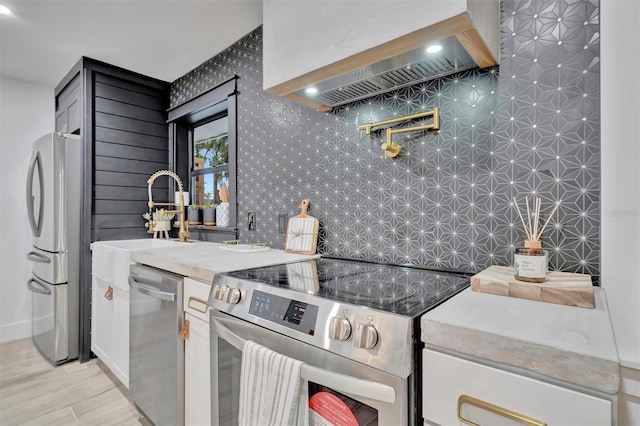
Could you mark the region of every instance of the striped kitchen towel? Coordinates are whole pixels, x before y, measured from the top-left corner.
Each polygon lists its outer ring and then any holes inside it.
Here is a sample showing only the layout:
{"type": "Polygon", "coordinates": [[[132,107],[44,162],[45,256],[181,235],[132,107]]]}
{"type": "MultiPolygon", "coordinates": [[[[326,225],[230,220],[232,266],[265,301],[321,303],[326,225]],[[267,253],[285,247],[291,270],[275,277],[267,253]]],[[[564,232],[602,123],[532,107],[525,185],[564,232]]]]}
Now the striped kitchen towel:
{"type": "Polygon", "coordinates": [[[306,393],[301,384],[301,378],[300,373],[303,363],[299,361],[273,351],[252,341],[246,341],[243,348],[241,371],[239,399],[239,415],[238,422],[240,426],[270,425],[275,426],[290,425],[294,426],[307,424],[307,414],[306,393]]]}

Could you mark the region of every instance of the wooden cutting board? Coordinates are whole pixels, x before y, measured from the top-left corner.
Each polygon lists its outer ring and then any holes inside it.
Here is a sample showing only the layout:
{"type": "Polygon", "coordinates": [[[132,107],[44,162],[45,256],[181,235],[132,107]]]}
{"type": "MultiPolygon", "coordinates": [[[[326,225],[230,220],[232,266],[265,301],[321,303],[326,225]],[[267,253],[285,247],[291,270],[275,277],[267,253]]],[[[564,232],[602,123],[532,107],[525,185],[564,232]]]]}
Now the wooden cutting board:
{"type": "Polygon", "coordinates": [[[472,277],[471,282],[471,287],[473,291],[558,304],[593,309],[595,305],[592,282],[590,275],[554,271],[547,274],[547,280],[543,283],[532,283],[515,280],[513,272],[513,267],[499,266],[494,265],[472,277]]]}
{"type": "Polygon", "coordinates": [[[319,223],[317,218],[307,215],[307,210],[309,206],[309,200],[305,199],[301,201],[301,213],[289,219],[286,232],[285,251],[290,253],[309,254],[316,254],[319,223]]]}

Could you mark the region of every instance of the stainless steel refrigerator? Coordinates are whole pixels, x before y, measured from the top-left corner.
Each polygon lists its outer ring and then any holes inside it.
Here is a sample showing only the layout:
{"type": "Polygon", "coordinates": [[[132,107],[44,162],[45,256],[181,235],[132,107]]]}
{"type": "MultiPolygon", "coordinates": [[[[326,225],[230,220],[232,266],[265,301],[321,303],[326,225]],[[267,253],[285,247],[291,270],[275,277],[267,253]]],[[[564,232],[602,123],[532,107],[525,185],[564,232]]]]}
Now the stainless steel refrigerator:
{"type": "Polygon", "coordinates": [[[26,284],[31,293],[32,305],[32,335],[34,343],[45,358],[53,364],[60,364],[78,358],[79,334],[79,273],[81,205],[82,193],[82,150],[80,136],[68,134],[50,133],[34,142],[28,171],[26,192],[28,217],[32,232],[32,250],[26,255],[32,266],[32,275],[26,284]]]}

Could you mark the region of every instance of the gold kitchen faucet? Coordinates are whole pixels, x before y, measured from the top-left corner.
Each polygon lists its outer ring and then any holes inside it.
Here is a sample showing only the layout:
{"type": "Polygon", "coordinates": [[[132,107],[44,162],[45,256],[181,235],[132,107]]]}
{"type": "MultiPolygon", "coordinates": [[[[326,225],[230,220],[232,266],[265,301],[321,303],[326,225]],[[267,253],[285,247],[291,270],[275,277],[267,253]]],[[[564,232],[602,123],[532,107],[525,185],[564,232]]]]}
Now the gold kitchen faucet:
{"type": "MultiPolygon", "coordinates": [[[[186,242],[190,234],[189,230],[185,226],[184,208],[183,189],[182,182],[178,175],[168,170],[160,170],[151,175],[147,182],[149,186],[148,189],[149,199],[148,206],[150,210],[155,206],[175,206],[179,208],[178,210],[168,210],[163,213],[171,213],[178,214],[180,219],[179,241],[186,242]],[[151,188],[156,178],[164,175],[169,176],[175,180],[178,186],[179,194],[179,203],[156,203],[152,201],[152,193],[151,188]]],[[[154,222],[150,219],[149,224],[149,230],[153,231],[154,222]]]]}

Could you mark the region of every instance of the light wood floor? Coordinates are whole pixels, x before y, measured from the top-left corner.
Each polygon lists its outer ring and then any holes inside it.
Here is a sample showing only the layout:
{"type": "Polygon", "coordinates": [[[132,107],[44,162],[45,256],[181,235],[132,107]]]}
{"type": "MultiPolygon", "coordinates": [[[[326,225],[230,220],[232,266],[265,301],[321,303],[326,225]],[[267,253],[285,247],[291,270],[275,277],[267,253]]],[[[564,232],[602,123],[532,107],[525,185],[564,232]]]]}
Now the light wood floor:
{"type": "Polygon", "coordinates": [[[127,390],[97,358],[85,363],[75,361],[56,367],[51,366],[36,349],[30,338],[16,341],[0,344],[0,426],[17,425],[146,425],[150,424],[135,408],[127,397],[127,390]]]}

